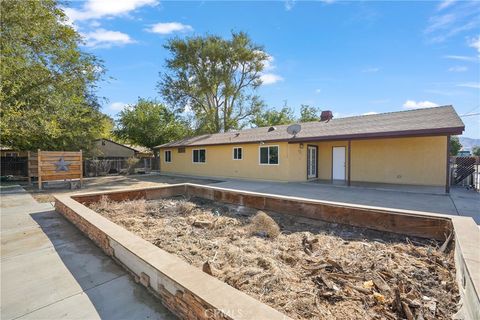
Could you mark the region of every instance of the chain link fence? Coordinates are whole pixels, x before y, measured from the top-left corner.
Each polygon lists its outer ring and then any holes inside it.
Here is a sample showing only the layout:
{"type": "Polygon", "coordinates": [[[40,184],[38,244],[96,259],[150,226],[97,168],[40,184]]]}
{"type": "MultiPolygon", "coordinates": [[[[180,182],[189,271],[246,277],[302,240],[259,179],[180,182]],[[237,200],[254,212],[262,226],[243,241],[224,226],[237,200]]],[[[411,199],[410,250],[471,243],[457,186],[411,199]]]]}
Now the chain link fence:
{"type": "Polygon", "coordinates": [[[136,174],[149,173],[153,169],[152,166],[154,163],[154,158],[120,158],[116,159],[90,159],[84,160],[83,165],[83,171],[84,177],[94,177],[120,174],[124,175],[131,174],[136,174]]]}

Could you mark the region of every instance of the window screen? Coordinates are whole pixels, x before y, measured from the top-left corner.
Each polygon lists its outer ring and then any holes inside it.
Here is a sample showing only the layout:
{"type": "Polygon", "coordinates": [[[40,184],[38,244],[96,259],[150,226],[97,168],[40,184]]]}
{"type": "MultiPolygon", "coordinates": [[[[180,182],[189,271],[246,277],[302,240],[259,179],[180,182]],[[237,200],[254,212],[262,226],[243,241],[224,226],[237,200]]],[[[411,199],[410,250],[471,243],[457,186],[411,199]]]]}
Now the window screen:
{"type": "Polygon", "coordinates": [[[242,149],[241,147],[237,147],[233,149],[234,153],[233,151],[233,159],[236,160],[241,160],[243,155],[242,154],[242,149]]]}
{"type": "Polygon", "coordinates": [[[170,150],[166,150],[165,153],[165,162],[169,163],[170,161],[171,163],[171,157],[172,159],[171,152],[170,150]]]}
{"type": "Polygon", "coordinates": [[[278,164],[279,162],[279,155],[278,146],[266,146],[264,147],[260,147],[260,164],[278,164]]]}
{"type": "Polygon", "coordinates": [[[193,150],[193,162],[196,163],[205,163],[206,161],[206,150],[204,149],[196,149],[198,150],[193,150]]]}

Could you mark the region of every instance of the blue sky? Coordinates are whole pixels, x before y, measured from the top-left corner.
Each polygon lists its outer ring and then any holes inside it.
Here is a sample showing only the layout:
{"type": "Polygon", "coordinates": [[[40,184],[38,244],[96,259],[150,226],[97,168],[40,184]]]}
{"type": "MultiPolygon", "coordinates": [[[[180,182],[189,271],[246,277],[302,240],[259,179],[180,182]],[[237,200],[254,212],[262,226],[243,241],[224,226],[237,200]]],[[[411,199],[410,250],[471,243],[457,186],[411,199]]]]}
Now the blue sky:
{"type": "MultiPolygon", "coordinates": [[[[264,83],[258,92],[270,108],[280,108],[285,102],[298,112],[300,104],[308,104],[333,111],[337,117],[377,112],[386,112],[441,105],[453,104],[460,115],[480,113],[480,3],[463,1],[356,1],[250,1],[199,2],[148,0],[89,0],[71,2],[65,10],[75,28],[85,37],[84,50],[94,53],[104,61],[109,79],[100,83],[98,94],[109,99],[104,103],[103,111],[113,116],[119,112],[125,104],[134,103],[138,97],[160,98],[155,87],[168,54],[163,46],[169,38],[211,34],[229,37],[232,30],[247,32],[255,42],[263,46],[271,58],[263,75],[264,83]]],[[[480,115],[462,116],[466,126],[465,137],[480,138],[480,115]]]]}

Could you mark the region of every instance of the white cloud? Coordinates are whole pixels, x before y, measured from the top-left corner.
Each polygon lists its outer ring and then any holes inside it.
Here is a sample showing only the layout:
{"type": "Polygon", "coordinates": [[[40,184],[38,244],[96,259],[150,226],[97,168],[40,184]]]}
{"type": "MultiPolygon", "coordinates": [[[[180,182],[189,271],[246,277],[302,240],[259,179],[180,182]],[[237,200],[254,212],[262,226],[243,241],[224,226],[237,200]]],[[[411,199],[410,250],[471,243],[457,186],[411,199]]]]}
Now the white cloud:
{"type": "Polygon", "coordinates": [[[429,19],[429,23],[430,23],[424,32],[426,33],[430,33],[434,32],[438,30],[444,29],[451,25],[456,21],[457,17],[453,14],[445,14],[438,16],[434,16],[429,19]]]}
{"type": "Polygon", "coordinates": [[[448,70],[448,71],[453,72],[464,72],[468,70],[469,69],[465,66],[453,66],[455,67],[450,67],[448,70]]]}
{"type": "Polygon", "coordinates": [[[475,38],[470,39],[468,45],[473,48],[477,50],[480,55],[480,36],[475,37],[477,38],[473,37],[475,38]]]}
{"type": "Polygon", "coordinates": [[[89,27],[93,28],[97,28],[101,26],[101,23],[99,21],[95,20],[94,20],[89,23],[89,27]]]}
{"type": "Polygon", "coordinates": [[[433,102],[427,101],[421,101],[407,100],[403,105],[404,108],[407,109],[415,109],[426,108],[437,107],[438,105],[438,104],[433,102]]]}
{"type": "Polygon", "coordinates": [[[126,103],[120,102],[114,102],[108,105],[108,109],[112,111],[122,111],[127,105],[126,103]]]}
{"type": "Polygon", "coordinates": [[[444,3],[440,4],[439,9],[443,4],[443,9],[448,8],[447,12],[437,12],[437,14],[429,18],[427,27],[424,29],[424,33],[427,37],[427,40],[431,43],[438,43],[443,42],[452,37],[471,30],[475,30],[480,24],[480,19],[477,18],[480,13],[480,7],[473,1],[462,1],[457,5],[451,6],[452,3],[444,3]]]}
{"type": "Polygon", "coordinates": [[[163,35],[172,33],[177,32],[186,32],[193,31],[193,29],[190,25],[186,25],[178,22],[168,22],[166,23],[157,23],[151,26],[150,28],[146,29],[149,32],[161,34],[163,34],[163,35]]]}
{"type": "Polygon", "coordinates": [[[289,11],[295,6],[296,0],[285,0],[284,3],[285,10],[289,11]]]}
{"type": "Polygon", "coordinates": [[[478,58],[474,57],[467,56],[451,55],[447,55],[443,57],[447,59],[449,59],[463,61],[467,61],[471,62],[478,61],[478,58]]]}
{"type": "Polygon", "coordinates": [[[260,80],[261,80],[263,85],[267,85],[274,84],[276,83],[284,80],[281,76],[271,73],[267,73],[262,75],[261,74],[260,80]]]}
{"type": "Polygon", "coordinates": [[[265,60],[264,61],[264,71],[269,71],[275,69],[274,62],[274,57],[266,53],[265,54],[267,55],[267,59],[265,60]]]}
{"type": "Polygon", "coordinates": [[[363,73],[375,73],[379,71],[381,69],[377,67],[369,67],[362,70],[363,73]]]}
{"type": "Polygon", "coordinates": [[[371,111],[369,112],[364,113],[361,115],[374,115],[379,113],[372,111],[371,111]]]}
{"type": "Polygon", "coordinates": [[[263,71],[260,77],[260,81],[261,80],[263,85],[268,85],[276,83],[284,80],[282,76],[273,73],[272,70],[276,69],[276,67],[274,63],[275,59],[274,57],[265,52],[262,52],[267,56],[265,60],[263,60],[263,71]]]}
{"type": "Polygon", "coordinates": [[[116,46],[134,43],[135,41],[127,34],[118,31],[114,31],[102,29],[98,29],[88,33],[82,34],[86,43],[86,46],[90,47],[103,48],[107,48],[112,46],[116,46]]]}
{"type": "Polygon", "coordinates": [[[447,8],[448,7],[449,7],[454,4],[456,0],[443,0],[438,6],[437,8],[439,11],[447,8]]]}
{"type": "Polygon", "coordinates": [[[89,0],[84,3],[81,9],[65,8],[64,10],[67,16],[73,21],[78,21],[94,19],[98,19],[104,17],[120,16],[125,15],[134,10],[146,5],[153,6],[159,3],[157,0],[89,0]]]}
{"type": "Polygon", "coordinates": [[[318,94],[322,93],[321,92],[321,89],[317,88],[319,89],[315,89],[315,93],[318,94]]]}
{"type": "Polygon", "coordinates": [[[457,87],[464,87],[469,88],[480,89],[480,83],[472,82],[467,82],[469,83],[465,83],[457,84],[457,87]]]}

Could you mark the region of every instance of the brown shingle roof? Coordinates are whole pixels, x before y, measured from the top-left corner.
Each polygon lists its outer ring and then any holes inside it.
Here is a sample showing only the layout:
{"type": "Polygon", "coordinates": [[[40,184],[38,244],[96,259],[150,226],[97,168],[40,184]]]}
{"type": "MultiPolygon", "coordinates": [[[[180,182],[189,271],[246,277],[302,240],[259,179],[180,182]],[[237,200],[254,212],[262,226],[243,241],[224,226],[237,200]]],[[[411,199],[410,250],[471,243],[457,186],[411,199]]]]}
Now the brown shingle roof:
{"type": "Polygon", "coordinates": [[[286,132],[287,125],[278,125],[274,131],[268,132],[269,127],[254,128],[223,133],[201,135],[172,142],[161,145],[155,148],[211,145],[277,141],[293,141],[350,139],[372,137],[382,137],[451,134],[461,134],[464,129],[464,124],[452,106],[442,106],[438,107],[412,110],[332,119],[327,122],[314,121],[301,124],[302,130],[294,137],[286,132]]]}

